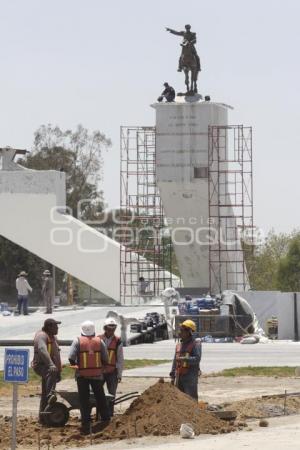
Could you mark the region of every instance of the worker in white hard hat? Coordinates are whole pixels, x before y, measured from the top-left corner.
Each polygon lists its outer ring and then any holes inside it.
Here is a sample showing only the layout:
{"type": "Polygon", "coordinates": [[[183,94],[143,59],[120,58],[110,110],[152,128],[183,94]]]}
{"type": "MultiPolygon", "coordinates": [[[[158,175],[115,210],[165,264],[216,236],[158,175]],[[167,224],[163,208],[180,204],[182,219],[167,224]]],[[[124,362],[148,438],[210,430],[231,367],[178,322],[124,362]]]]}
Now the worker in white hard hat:
{"type": "MultiPolygon", "coordinates": [[[[115,397],[118,385],[121,381],[124,362],[123,347],[120,337],[116,336],[115,333],[117,326],[117,321],[113,318],[106,318],[104,325],[104,333],[100,337],[106,345],[108,352],[108,362],[105,366],[104,371],[104,380],[106,384],[108,392],[115,397]]],[[[113,409],[112,412],[113,415],[113,409]]]]}
{"type": "Polygon", "coordinates": [[[91,387],[95,396],[97,411],[97,415],[100,414],[103,423],[110,421],[110,415],[103,387],[104,382],[103,373],[103,368],[108,362],[108,355],[106,346],[99,336],[95,336],[95,324],[90,321],[86,321],[81,324],[81,335],[73,341],[69,354],[69,360],[71,365],[77,368],[75,376],[77,383],[80,406],[82,427],[81,432],[86,435],[90,432],[91,420],[91,410],[89,400],[91,387]]]}
{"type": "Polygon", "coordinates": [[[196,332],[196,324],[191,320],[186,320],[180,324],[180,329],[179,333],[180,341],[176,346],[175,354],[172,367],[170,374],[172,384],[174,384],[183,392],[198,401],[198,380],[200,368],[201,352],[201,342],[197,340],[193,337],[193,333],[196,332]]]}

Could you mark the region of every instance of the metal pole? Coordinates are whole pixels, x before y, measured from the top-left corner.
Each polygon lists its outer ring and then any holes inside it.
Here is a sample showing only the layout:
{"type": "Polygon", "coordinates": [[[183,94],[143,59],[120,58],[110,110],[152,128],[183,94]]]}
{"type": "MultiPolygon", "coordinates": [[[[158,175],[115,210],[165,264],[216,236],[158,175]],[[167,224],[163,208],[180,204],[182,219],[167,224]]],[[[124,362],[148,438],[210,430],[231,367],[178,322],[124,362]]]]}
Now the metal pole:
{"type": "Polygon", "coordinates": [[[295,291],[294,296],[294,339],[295,341],[299,341],[299,335],[298,318],[297,298],[297,294],[295,291]]]}
{"type": "Polygon", "coordinates": [[[284,415],[286,415],[286,410],[287,396],[287,390],[285,390],[284,399],[284,415]]]}
{"type": "Polygon", "coordinates": [[[12,428],[11,433],[12,431],[11,438],[11,450],[16,450],[17,440],[16,441],[17,425],[17,413],[18,393],[18,383],[14,383],[13,386],[13,394],[12,413],[12,428]]]}

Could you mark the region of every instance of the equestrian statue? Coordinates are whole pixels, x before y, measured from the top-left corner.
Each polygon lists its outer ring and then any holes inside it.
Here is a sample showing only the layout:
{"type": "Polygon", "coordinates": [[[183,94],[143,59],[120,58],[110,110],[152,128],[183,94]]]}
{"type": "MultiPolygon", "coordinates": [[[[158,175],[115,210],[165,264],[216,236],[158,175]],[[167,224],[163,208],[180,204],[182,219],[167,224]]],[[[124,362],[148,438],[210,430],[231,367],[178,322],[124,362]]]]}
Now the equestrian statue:
{"type": "Polygon", "coordinates": [[[180,57],[179,59],[178,72],[184,72],[185,76],[185,82],[187,91],[186,94],[189,95],[193,95],[197,93],[197,84],[198,74],[201,70],[200,59],[198,55],[195,47],[196,41],[196,33],[191,32],[191,25],[185,25],[185,31],[176,31],[167,27],[166,30],[175,35],[182,36],[184,41],[180,44],[182,48],[180,57]]]}

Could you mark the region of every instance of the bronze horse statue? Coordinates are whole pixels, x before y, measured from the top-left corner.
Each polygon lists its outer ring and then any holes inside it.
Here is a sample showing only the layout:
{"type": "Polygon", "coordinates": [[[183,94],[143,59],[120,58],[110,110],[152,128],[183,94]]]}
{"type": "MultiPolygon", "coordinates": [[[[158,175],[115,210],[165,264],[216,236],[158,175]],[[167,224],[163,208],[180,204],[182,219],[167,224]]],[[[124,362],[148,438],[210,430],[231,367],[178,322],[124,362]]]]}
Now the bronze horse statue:
{"type": "Polygon", "coordinates": [[[197,87],[197,83],[199,68],[197,59],[195,54],[194,45],[189,42],[182,43],[181,66],[185,75],[185,82],[187,91],[187,95],[192,95],[198,92],[197,87]],[[188,76],[190,72],[190,77],[188,76]]]}

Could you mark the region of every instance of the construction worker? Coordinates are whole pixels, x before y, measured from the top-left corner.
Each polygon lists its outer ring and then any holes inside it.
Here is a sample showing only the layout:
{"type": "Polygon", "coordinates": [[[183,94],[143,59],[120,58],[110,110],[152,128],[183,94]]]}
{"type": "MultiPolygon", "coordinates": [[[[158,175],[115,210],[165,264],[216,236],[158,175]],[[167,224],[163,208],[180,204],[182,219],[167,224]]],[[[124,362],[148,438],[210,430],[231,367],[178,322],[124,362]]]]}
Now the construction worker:
{"type": "Polygon", "coordinates": [[[104,368],[104,380],[106,384],[109,394],[115,397],[118,385],[121,381],[124,362],[123,347],[120,337],[116,336],[115,333],[117,327],[117,323],[114,318],[106,318],[104,325],[104,333],[100,337],[106,345],[108,352],[108,362],[104,368]]]}
{"type": "Polygon", "coordinates": [[[167,102],[173,102],[175,98],[176,94],[174,88],[171,86],[166,82],[164,84],[164,88],[165,88],[161,95],[161,96],[158,97],[158,102],[161,102],[165,97],[166,101],[167,102]]]}
{"type": "Polygon", "coordinates": [[[200,370],[201,350],[201,343],[194,339],[193,334],[196,330],[196,324],[191,320],[185,320],[180,326],[179,337],[180,335],[180,342],[176,345],[176,349],[172,367],[170,374],[172,384],[174,384],[183,392],[198,401],[198,378],[200,370]]]}
{"type": "Polygon", "coordinates": [[[53,300],[53,278],[52,280],[51,274],[49,270],[45,270],[43,273],[42,293],[43,299],[43,303],[46,307],[46,309],[45,313],[48,314],[52,314],[53,300]]]}
{"type": "Polygon", "coordinates": [[[21,309],[23,309],[23,315],[28,315],[28,298],[29,292],[32,292],[32,289],[27,280],[27,274],[25,271],[21,271],[18,276],[16,280],[16,287],[18,295],[18,314],[21,315],[21,309]]]}
{"type": "Polygon", "coordinates": [[[108,356],[106,346],[99,336],[95,336],[95,324],[90,321],[86,321],[81,324],[81,335],[73,341],[69,354],[69,360],[71,365],[76,367],[75,377],[77,382],[80,406],[82,428],[81,429],[82,434],[89,434],[91,423],[91,410],[89,401],[90,395],[90,386],[92,389],[95,397],[97,410],[100,414],[102,421],[106,423],[110,418],[108,407],[103,387],[103,366],[108,363],[108,356]]]}
{"type": "Polygon", "coordinates": [[[39,422],[45,424],[46,422],[43,413],[48,404],[49,406],[56,401],[55,391],[56,383],[61,380],[61,364],[60,351],[56,336],[58,333],[58,325],[62,323],[51,318],[45,320],[43,327],[40,331],[37,332],[34,338],[34,357],[31,365],[33,369],[42,379],[42,389],[39,412],[39,422]]]}

